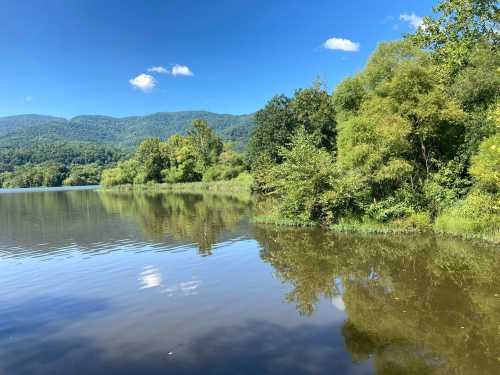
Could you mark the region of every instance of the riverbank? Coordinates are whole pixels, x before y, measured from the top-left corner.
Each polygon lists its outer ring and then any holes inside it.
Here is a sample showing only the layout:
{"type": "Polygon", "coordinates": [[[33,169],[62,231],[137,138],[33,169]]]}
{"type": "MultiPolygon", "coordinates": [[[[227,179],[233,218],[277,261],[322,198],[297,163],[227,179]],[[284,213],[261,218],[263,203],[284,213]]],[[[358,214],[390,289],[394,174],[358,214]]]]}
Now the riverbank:
{"type": "MultiPolygon", "coordinates": [[[[444,229],[439,221],[431,223],[426,214],[416,215],[398,220],[382,223],[367,219],[362,220],[346,219],[341,219],[338,223],[329,225],[324,225],[314,221],[303,220],[290,218],[281,218],[275,214],[257,215],[252,218],[252,222],[256,224],[295,227],[320,227],[327,231],[339,233],[383,234],[401,234],[405,235],[414,234],[432,234],[469,240],[477,240],[487,242],[494,244],[500,244],[500,226],[493,230],[486,230],[482,231],[476,227],[472,226],[465,227],[463,224],[460,231],[455,229],[455,227],[451,227],[444,229]]],[[[463,223],[468,223],[464,218],[463,223]]]]}
{"type": "Polygon", "coordinates": [[[252,191],[251,188],[253,182],[251,176],[246,174],[243,174],[234,179],[225,181],[197,182],[179,183],[172,184],[166,183],[127,184],[108,187],[102,187],[99,191],[117,191],[121,192],[130,191],[155,192],[197,193],[205,193],[223,195],[236,195],[247,194],[250,196],[252,191]]]}
{"type": "MultiPolygon", "coordinates": [[[[355,219],[351,218],[342,218],[336,224],[326,225],[314,221],[297,218],[283,218],[277,214],[271,201],[258,200],[255,205],[254,215],[251,220],[254,224],[261,224],[294,227],[320,227],[328,231],[343,233],[347,232],[373,234],[407,234],[430,233],[447,236],[457,237],[470,240],[478,240],[500,245],[500,225],[491,222],[485,227],[482,222],[475,223],[482,220],[477,217],[458,217],[452,224],[447,220],[447,225],[443,225],[443,216],[432,223],[427,213],[417,213],[408,217],[382,223],[368,218],[355,219]]],[[[209,194],[244,197],[246,201],[252,199],[252,185],[253,181],[250,175],[244,174],[235,179],[224,181],[180,183],[173,184],[163,183],[131,184],[100,188],[100,191],[123,192],[163,193],[167,192],[178,193],[209,194]]]]}

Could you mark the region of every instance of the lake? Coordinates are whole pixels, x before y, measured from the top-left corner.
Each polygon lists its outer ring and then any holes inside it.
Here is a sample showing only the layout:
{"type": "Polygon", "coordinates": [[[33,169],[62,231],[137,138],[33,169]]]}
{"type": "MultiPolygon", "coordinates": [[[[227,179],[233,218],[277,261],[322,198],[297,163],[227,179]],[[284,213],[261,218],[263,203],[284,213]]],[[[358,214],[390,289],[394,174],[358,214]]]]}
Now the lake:
{"type": "Polygon", "coordinates": [[[281,228],[250,223],[254,207],[249,197],[182,194],[125,193],[73,190],[5,193],[0,198],[0,374],[307,374],[500,374],[500,249],[492,245],[432,236],[399,236],[337,235],[316,229],[281,228]]]}

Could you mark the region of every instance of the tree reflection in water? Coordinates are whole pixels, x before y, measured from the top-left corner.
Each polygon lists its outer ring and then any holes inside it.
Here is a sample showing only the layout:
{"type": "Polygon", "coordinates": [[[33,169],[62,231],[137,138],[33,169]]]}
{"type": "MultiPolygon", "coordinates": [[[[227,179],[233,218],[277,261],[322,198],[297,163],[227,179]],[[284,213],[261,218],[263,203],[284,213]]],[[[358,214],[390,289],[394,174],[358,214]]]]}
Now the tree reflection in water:
{"type": "Polygon", "coordinates": [[[212,247],[223,239],[224,234],[234,229],[242,220],[249,207],[249,197],[190,194],[125,192],[127,193],[111,192],[101,192],[100,197],[105,208],[110,212],[117,213],[122,216],[128,216],[133,218],[146,236],[158,241],[163,241],[168,236],[183,242],[190,242],[196,244],[201,255],[211,255],[212,247]]]}
{"type": "Polygon", "coordinates": [[[335,235],[315,230],[300,230],[258,226],[254,230],[254,236],[262,245],[261,257],[275,268],[278,278],[292,286],[292,290],[287,296],[288,301],[295,304],[300,314],[311,315],[321,298],[331,298],[341,294],[345,306],[347,318],[343,328],[346,347],[357,362],[372,357],[378,374],[404,374],[440,373],[467,374],[496,373],[500,368],[500,279],[497,272],[500,267],[500,254],[497,249],[468,242],[432,237],[335,235]]]}

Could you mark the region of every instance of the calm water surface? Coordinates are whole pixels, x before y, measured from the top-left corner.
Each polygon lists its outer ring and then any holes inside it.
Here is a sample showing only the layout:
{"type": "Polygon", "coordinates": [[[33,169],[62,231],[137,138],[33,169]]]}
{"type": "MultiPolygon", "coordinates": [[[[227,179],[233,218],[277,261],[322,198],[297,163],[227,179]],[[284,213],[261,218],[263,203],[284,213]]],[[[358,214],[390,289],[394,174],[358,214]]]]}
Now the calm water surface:
{"type": "Polygon", "coordinates": [[[0,374],[291,374],[295,373],[356,374],[500,374],[500,249],[482,244],[431,237],[387,237],[327,234],[316,230],[287,229],[250,224],[251,202],[244,197],[223,197],[181,194],[108,193],[86,190],[0,194],[0,374]]]}

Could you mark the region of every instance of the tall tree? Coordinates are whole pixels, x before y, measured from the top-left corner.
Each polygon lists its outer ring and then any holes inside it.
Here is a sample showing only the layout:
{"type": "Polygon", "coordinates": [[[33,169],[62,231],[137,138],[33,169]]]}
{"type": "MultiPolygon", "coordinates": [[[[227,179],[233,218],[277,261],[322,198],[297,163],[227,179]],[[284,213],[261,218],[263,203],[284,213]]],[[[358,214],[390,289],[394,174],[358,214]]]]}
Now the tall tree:
{"type": "Polygon", "coordinates": [[[279,152],[279,147],[284,146],[289,142],[294,130],[296,129],[296,123],[294,120],[293,112],[290,107],[290,98],[283,95],[279,95],[274,97],[267,103],[265,107],[257,112],[255,116],[255,126],[252,132],[250,142],[248,148],[248,154],[251,165],[255,165],[264,157],[269,157],[270,161],[277,162],[281,161],[281,156],[279,152]]]}
{"type": "Polygon", "coordinates": [[[160,140],[157,138],[151,138],[143,141],[139,146],[137,150],[135,155],[135,159],[141,164],[143,170],[144,176],[144,181],[152,181],[161,182],[161,172],[163,168],[164,163],[160,151],[160,140]]]}
{"type": "Polygon", "coordinates": [[[188,132],[187,138],[192,145],[196,154],[196,156],[199,172],[203,173],[208,167],[216,162],[217,158],[223,150],[223,144],[221,140],[208,125],[208,123],[204,120],[198,119],[193,121],[193,127],[188,132]]]}
{"type": "Polygon", "coordinates": [[[330,151],[335,149],[336,125],[336,121],[334,107],[330,95],[321,86],[321,82],[317,81],[311,88],[297,90],[290,105],[296,124],[304,129],[306,133],[312,135],[317,147],[323,147],[330,151]]]}
{"type": "Polygon", "coordinates": [[[441,74],[442,78],[454,77],[460,70],[468,64],[470,53],[478,43],[486,43],[495,48],[500,47],[500,37],[498,30],[500,19],[500,12],[497,0],[443,0],[433,8],[434,12],[439,14],[437,18],[425,17],[422,24],[418,29],[415,35],[410,36],[419,46],[433,51],[433,55],[440,67],[435,71],[441,74]]]}

